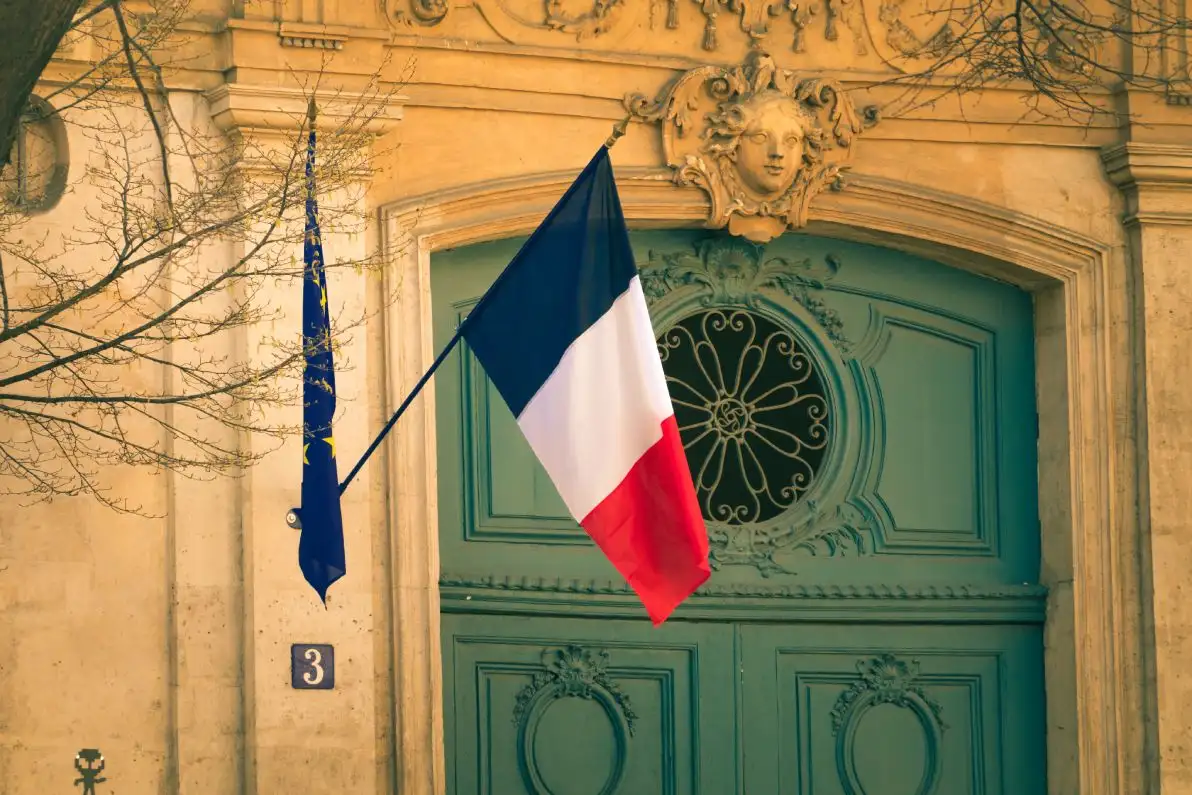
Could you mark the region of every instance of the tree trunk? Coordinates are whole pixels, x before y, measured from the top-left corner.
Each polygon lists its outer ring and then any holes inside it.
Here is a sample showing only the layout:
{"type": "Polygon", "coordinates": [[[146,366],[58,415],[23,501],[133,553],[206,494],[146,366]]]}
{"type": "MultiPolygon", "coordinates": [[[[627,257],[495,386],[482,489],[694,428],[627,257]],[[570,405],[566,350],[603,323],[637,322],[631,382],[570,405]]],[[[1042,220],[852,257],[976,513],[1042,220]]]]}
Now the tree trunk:
{"type": "Polygon", "coordinates": [[[0,167],[7,165],[22,112],[37,81],[64,36],[70,28],[72,19],[86,0],[0,0],[0,167]]]}

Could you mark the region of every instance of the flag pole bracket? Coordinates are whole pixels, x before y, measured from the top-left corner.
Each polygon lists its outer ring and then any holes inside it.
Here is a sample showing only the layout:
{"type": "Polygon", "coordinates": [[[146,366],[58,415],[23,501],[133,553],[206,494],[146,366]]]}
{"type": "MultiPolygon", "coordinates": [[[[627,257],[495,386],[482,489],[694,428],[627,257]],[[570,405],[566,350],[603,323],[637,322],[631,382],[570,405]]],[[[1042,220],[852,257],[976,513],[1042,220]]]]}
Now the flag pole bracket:
{"type": "Polygon", "coordinates": [[[626,116],[615,124],[610,135],[604,144],[605,148],[611,149],[616,144],[618,140],[626,134],[630,120],[630,116],[626,116]]]}

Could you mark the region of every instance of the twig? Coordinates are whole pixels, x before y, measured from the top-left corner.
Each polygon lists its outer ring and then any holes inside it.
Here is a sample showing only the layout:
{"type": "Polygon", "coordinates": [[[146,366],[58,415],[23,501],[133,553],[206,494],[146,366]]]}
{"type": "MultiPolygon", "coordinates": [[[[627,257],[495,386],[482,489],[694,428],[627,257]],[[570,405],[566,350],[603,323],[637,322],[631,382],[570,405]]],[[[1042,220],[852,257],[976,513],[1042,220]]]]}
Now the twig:
{"type": "Polygon", "coordinates": [[[168,206],[173,205],[173,194],[169,166],[169,151],[164,132],[159,121],[150,96],[140,76],[135,57],[132,50],[133,38],[127,26],[121,6],[121,0],[111,0],[111,5],[122,40],[122,46],[131,77],[139,92],[147,115],[151,122],[159,145],[165,192],[168,206]]]}
{"type": "Polygon", "coordinates": [[[10,322],[9,298],[6,285],[5,278],[2,252],[0,252],[0,330],[8,330],[10,322]]]}

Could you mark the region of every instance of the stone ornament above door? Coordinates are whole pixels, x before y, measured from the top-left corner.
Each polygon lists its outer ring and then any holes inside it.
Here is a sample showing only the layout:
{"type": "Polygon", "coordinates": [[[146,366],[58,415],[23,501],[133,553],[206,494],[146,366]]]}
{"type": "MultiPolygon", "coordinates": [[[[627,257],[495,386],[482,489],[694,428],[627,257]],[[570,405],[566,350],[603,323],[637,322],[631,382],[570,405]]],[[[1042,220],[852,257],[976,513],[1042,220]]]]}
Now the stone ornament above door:
{"type": "Polygon", "coordinates": [[[826,188],[840,189],[858,135],[879,120],[876,106],[859,112],[837,81],[817,77],[801,79],[794,71],[779,68],[768,54],[755,48],[740,66],[704,66],[687,71],[652,100],[642,94],[629,94],[624,101],[631,118],[660,125],[665,158],[677,185],[702,189],[712,202],[705,226],[761,243],[806,225],[811,201],[826,188]]]}
{"type": "MultiPolygon", "coordinates": [[[[875,11],[862,7],[861,0],[378,0],[383,16],[395,30],[440,25],[458,8],[474,7],[501,38],[513,44],[552,46],[568,41],[609,46],[636,31],[681,30],[683,17],[702,16],[702,27],[687,26],[705,51],[711,52],[744,38],[755,45],[764,43],[799,53],[820,52],[840,41],[859,58],[871,54],[869,28],[882,32],[873,38],[880,54],[904,54],[914,36],[905,21],[918,19],[918,7],[900,16],[902,0],[869,0],[875,11]],[[808,28],[823,39],[809,45],[808,28]]],[[[933,13],[928,23],[940,28],[939,9],[929,8],[933,13]]],[[[935,31],[916,31],[928,43],[935,31]]],[[[914,3],[929,3],[935,0],[909,0],[914,3]]]]}

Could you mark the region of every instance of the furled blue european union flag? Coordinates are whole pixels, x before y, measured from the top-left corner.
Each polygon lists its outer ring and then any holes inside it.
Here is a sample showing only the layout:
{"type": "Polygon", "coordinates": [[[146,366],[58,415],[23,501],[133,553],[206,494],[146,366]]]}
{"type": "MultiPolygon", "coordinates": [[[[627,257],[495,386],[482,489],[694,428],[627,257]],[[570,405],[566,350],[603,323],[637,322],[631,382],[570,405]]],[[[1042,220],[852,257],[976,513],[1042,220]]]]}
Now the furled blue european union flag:
{"type": "Polygon", "coordinates": [[[301,491],[299,562],[304,576],[325,603],[328,587],[346,574],[346,566],[340,497],[332,422],[336,403],[334,369],[326,276],[319,228],[314,172],[316,139],[312,111],[306,165],[306,211],[304,253],[303,318],[302,340],[305,362],[303,384],[304,413],[303,424],[303,473],[301,491]]]}

